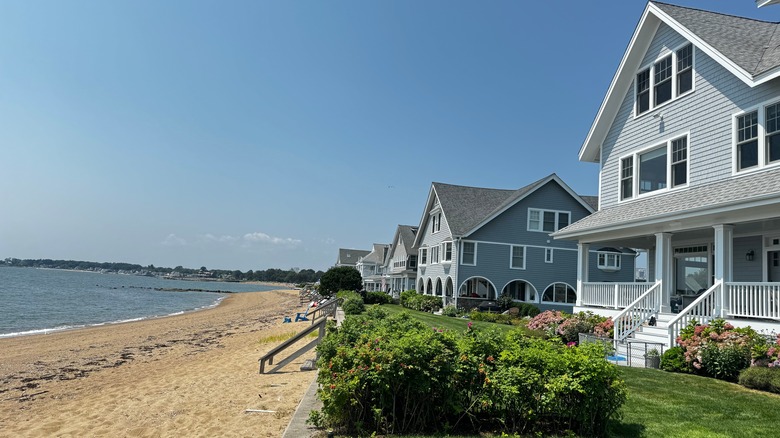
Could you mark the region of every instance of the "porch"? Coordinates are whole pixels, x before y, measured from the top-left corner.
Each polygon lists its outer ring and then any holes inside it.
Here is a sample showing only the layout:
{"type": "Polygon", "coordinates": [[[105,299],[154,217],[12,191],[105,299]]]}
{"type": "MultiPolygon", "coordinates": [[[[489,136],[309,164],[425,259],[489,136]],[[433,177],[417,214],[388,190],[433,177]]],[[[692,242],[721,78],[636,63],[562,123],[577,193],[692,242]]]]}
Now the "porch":
{"type": "Polygon", "coordinates": [[[664,344],[668,347],[674,346],[681,329],[694,320],[700,323],[707,323],[713,319],[723,318],[735,326],[750,326],[759,331],[780,332],[780,282],[729,282],[717,281],[713,286],[690,297],[692,301],[684,300],[688,304],[677,307],[680,297],[672,295],[666,301],[663,296],[663,285],[661,281],[651,283],[583,283],[578,297],[581,301],[574,311],[589,311],[614,318],[615,324],[614,337],[617,342],[631,337],[664,344]]]}

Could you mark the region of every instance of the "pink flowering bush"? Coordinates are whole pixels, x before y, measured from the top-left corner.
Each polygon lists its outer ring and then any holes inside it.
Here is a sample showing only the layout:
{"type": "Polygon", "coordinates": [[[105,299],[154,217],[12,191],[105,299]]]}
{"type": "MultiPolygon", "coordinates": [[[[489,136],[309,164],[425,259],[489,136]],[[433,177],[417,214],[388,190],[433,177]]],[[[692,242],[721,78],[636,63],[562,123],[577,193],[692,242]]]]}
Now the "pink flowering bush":
{"type": "Polygon", "coordinates": [[[752,354],[753,360],[751,366],[780,368],[780,334],[778,334],[775,340],[771,341],[772,342],[756,343],[753,347],[752,354]]]}
{"type": "Polygon", "coordinates": [[[567,318],[562,312],[558,311],[547,310],[539,314],[530,320],[527,326],[529,329],[534,330],[543,331],[551,337],[555,335],[559,325],[567,318]]]}
{"type": "Polygon", "coordinates": [[[593,332],[596,336],[603,337],[614,338],[614,322],[611,317],[610,317],[605,320],[595,325],[593,332]]]}
{"type": "Polygon", "coordinates": [[[692,366],[694,372],[723,380],[736,381],[740,371],[750,366],[751,362],[751,351],[760,337],[752,328],[737,328],[721,319],[712,320],[709,325],[698,325],[694,320],[682,330],[677,342],[683,348],[685,360],[692,366]]]}
{"type": "Polygon", "coordinates": [[[565,343],[578,342],[580,333],[593,333],[596,326],[605,322],[605,318],[594,314],[591,312],[580,312],[573,315],[569,315],[559,311],[553,311],[549,310],[539,314],[530,321],[527,326],[530,330],[538,330],[544,332],[548,338],[558,337],[565,343]]]}

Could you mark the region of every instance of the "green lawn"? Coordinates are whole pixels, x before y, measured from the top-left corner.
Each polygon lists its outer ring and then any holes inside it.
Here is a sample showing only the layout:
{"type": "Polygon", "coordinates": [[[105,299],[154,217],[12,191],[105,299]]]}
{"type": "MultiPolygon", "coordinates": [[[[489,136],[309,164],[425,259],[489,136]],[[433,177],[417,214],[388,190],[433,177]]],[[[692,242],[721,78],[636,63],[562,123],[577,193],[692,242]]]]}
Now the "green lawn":
{"type": "Polygon", "coordinates": [[[612,425],[610,437],[684,437],[688,438],[705,437],[780,437],[780,396],[747,389],[739,385],[703,377],[672,373],[651,369],[622,368],[629,391],[629,398],[623,409],[623,420],[612,425]]]}
{"type": "MultiPolygon", "coordinates": [[[[387,310],[392,314],[407,311],[416,318],[433,327],[442,328],[455,331],[465,331],[470,320],[460,318],[437,315],[430,313],[410,310],[398,305],[387,304],[380,307],[387,310]]],[[[510,325],[478,321],[472,322],[474,328],[494,328],[503,331],[509,331],[519,327],[510,325]]],[[[539,335],[532,331],[527,331],[530,336],[539,335]]]]}
{"type": "MultiPolygon", "coordinates": [[[[638,437],[642,438],[669,437],[702,438],[761,437],[780,437],[780,395],[750,390],[738,385],[704,377],[672,373],[651,369],[641,369],[621,367],[629,392],[629,398],[622,411],[624,417],[619,421],[614,421],[609,428],[611,437],[638,437]]],[[[393,313],[405,310],[429,325],[452,330],[465,330],[468,320],[434,315],[423,312],[410,311],[396,305],[383,305],[382,307],[393,313]]],[[[494,327],[501,330],[512,330],[514,326],[474,321],[474,327],[494,327]]]]}

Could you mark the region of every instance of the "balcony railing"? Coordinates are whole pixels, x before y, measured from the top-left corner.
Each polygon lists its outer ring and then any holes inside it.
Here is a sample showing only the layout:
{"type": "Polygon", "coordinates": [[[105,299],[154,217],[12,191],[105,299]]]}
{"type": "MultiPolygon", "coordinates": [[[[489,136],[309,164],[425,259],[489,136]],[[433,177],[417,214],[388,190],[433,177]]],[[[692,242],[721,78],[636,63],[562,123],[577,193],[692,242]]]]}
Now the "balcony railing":
{"type": "Polygon", "coordinates": [[[728,298],[728,315],[734,317],[739,317],[780,320],[780,283],[742,283],[730,282],[725,284],[728,298]]]}
{"type": "Polygon", "coordinates": [[[654,283],[638,282],[640,283],[584,283],[582,293],[582,304],[585,306],[600,307],[619,309],[625,308],[654,286],[654,283]]]}

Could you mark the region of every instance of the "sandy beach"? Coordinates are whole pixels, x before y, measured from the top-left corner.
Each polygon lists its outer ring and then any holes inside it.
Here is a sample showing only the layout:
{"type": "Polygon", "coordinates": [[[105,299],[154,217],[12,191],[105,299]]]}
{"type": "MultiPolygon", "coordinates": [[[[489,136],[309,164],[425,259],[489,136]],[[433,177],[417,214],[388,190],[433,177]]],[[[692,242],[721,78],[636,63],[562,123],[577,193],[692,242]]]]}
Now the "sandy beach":
{"type": "Polygon", "coordinates": [[[308,323],[282,324],[283,316],[306,310],[300,306],[297,291],[279,291],[235,294],[228,297],[216,308],[172,317],[40,335],[0,339],[0,436],[57,437],[109,436],[164,437],[175,436],[280,437],[310,383],[316,378],[316,371],[299,371],[302,360],[315,356],[312,351],[273,374],[258,375],[258,358],[308,323]],[[246,409],[272,410],[276,413],[245,413],[246,409]]]}

